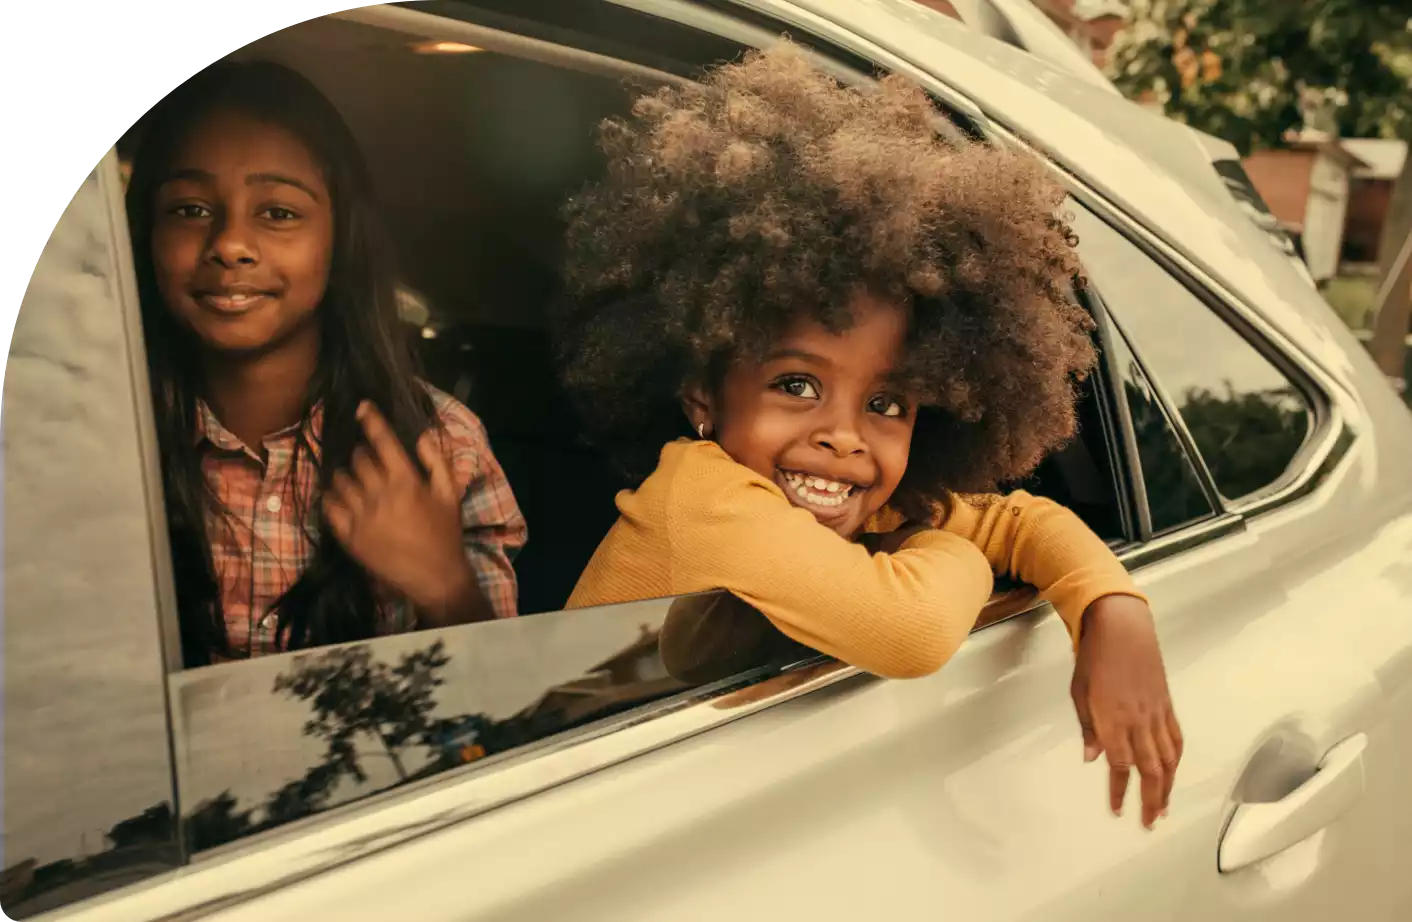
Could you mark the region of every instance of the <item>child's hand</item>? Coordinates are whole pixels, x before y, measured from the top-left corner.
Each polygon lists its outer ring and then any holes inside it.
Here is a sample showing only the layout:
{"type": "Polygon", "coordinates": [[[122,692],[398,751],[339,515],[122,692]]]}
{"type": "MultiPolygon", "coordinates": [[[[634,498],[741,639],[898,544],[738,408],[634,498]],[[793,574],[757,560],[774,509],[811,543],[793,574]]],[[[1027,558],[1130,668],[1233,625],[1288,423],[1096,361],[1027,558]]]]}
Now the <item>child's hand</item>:
{"type": "Polygon", "coordinates": [[[385,418],[371,403],[364,403],[357,413],[367,439],[354,453],[350,470],[337,471],[323,501],[324,514],[337,541],[375,577],[401,592],[424,616],[428,627],[487,618],[489,609],[463,550],[459,501],[447,463],[431,430],[421,435],[416,450],[431,477],[425,479],[404,450],[385,418]]]}
{"type": "Polygon", "coordinates": [[[1071,690],[1083,735],[1086,762],[1105,752],[1110,768],[1110,808],[1120,816],[1131,768],[1136,767],[1141,775],[1142,823],[1149,828],[1166,811],[1184,742],[1172,705],[1151,611],[1141,599],[1116,594],[1096,600],[1085,613],[1071,690]]]}

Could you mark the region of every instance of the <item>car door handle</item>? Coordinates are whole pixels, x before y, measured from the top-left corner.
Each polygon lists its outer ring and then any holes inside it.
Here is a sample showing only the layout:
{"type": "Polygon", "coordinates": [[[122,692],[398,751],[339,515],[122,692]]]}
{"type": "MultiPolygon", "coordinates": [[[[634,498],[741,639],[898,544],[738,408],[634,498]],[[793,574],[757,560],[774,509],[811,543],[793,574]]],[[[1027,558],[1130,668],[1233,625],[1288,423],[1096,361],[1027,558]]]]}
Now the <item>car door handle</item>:
{"type": "Polygon", "coordinates": [[[1244,804],[1238,806],[1222,838],[1218,854],[1218,866],[1221,873],[1230,872],[1262,860],[1294,846],[1327,826],[1352,807],[1365,791],[1363,756],[1367,746],[1367,736],[1361,733],[1343,741],[1328,751],[1311,777],[1300,786],[1277,802],[1244,804]]]}

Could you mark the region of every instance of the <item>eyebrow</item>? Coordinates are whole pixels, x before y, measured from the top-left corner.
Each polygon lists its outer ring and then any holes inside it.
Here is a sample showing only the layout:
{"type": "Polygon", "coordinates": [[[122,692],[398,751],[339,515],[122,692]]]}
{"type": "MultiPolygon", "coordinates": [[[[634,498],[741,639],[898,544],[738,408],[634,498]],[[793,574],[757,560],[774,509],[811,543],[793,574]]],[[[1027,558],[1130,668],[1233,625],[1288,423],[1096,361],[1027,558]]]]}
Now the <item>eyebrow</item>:
{"type": "MultiPolygon", "coordinates": [[[[322,202],[321,196],[308,184],[295,178],[282,174],[267,172],[249,174],[245,179],[245,185],[250,186],[264,184],[280,184],[298,188],[317,202],[322,202]]],[[[174,170],[164,178],[164,183],[179,180],[198,182],[214,182],[216,177],[208,171],[190,168],[174,170]]]]}
{"type": "Polygon", "coordinates": [[[774,351],[766,355],[762,361],[770,362],[788,358],[798,359],[825,366],[833,364],[827,359],[814,353],[799,349],[786,348],[774,351]]]}

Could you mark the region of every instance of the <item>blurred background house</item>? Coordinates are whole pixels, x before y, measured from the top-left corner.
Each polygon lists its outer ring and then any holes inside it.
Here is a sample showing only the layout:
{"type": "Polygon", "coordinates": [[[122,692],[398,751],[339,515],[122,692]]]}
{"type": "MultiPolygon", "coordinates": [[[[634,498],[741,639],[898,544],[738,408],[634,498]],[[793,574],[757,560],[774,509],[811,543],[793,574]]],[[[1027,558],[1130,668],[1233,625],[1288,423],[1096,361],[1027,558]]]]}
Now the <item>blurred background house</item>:
{"type": "Polygon", "coordinates": [[[1306,132],[1292,139],[1282,148],[1256,151],[1243,160],[1247,174],[1284,229],[1296,239],[1313,279],[1322,287],[1339,274],[1344,248],[1353,176],[1368,165],[1354,154],[1345,142],[1329,134],[1306,132]]]}

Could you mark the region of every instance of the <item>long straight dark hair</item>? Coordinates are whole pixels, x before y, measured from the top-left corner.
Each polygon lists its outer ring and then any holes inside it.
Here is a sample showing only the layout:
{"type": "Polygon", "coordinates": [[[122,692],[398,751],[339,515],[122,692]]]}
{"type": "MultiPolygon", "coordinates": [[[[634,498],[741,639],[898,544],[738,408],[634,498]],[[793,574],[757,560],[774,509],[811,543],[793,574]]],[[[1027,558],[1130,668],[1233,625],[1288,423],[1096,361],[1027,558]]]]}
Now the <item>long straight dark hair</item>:
{"type": "Polygon", "coordinates": [[[417,438],[437,421],[433,401],[418,377],[414,354],[398,327],[392,254],[377,217],[369,172],[351,132],[334,106],[303,76],[278,64],[221,62],[189,79],[149,111],[140,123],[127,202],[140,295],[173,556],[184,662],[187,667],[209,664],[214,654],[233,656],[224,621],[220,591],[208,527],[237,527],[205,479],[198,450],[197,414],[204,383],[195,335],[174,318],[157,289],[152,253],[155,195],[181,144],[204,117],[219,111],[234,111],[288,131],[305,144],[324,171],[334,210],[334,247],[327,290],[318,310],[321,326],[320,360],[306,397],[304,419],[319,405],[323,416],[316,447],[303,436],[295,450],[295,464],[314,464],[318,492],[310,499],[296,497],[303,526],[313,545],[309,565],[275,604],[281,646],[291,649],[370,638],[374,634],[377,602],[370,577],[331,536],[317,502],[335,471],[348,466],[362,434],[354,413],[362,400],[370,400],[385,414],[412,459],[417,438]]]}

